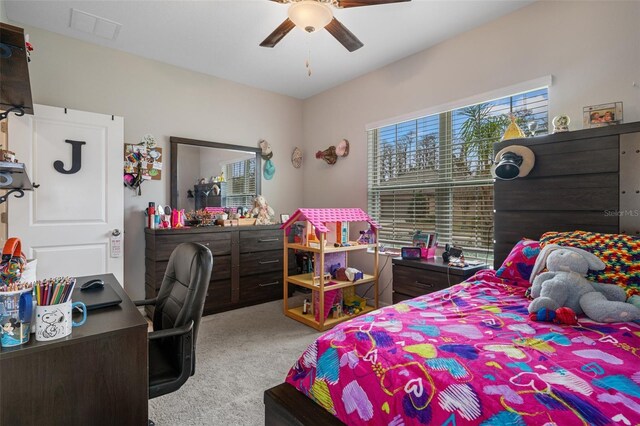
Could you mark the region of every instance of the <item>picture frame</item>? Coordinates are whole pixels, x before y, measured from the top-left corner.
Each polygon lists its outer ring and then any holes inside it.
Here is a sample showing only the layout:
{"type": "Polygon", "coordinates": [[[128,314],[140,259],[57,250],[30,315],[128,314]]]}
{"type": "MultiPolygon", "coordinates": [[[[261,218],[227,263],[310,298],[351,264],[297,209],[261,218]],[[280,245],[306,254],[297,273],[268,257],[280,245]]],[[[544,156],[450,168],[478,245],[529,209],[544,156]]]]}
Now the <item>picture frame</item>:
{"type": "Polygon", "coordinates": [[[613,103],[599,104],[600,105],[587,106],[583,108],[583,128],[593,128],[619,124],[623,122],[623,102],[611,102],[613,103]]]}
{"type": "Polygon", "coordinates": [[[282,214],[281,213],[280,218],[281,223],[284,223],[289,220],[290,216],[289,214],[282,214]]]}

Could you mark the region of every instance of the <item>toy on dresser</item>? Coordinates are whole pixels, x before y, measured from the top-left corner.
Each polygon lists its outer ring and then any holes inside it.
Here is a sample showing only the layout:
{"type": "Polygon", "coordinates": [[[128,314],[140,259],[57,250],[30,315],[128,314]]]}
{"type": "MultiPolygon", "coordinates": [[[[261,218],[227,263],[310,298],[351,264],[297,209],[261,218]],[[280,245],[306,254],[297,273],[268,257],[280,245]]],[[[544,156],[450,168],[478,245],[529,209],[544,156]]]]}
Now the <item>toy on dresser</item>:
{"type": "Polygon", "coordinates": [[[268,204],[265,197],[259,194],[254,200],[254,206],[251,212],[252,216],[256,216],[256,225],[268,225],[273,223],[273,218],[275,214],[274,210],[268,204]]]}

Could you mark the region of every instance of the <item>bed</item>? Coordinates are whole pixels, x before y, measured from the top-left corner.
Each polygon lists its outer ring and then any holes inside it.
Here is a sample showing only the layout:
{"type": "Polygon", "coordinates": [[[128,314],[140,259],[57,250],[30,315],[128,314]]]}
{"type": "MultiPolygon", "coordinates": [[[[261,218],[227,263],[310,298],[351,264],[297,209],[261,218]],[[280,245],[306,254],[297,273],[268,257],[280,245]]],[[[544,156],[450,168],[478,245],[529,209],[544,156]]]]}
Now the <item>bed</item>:
{"type": "MultiPolygon", "coordinates": [[[[496,276],[496,271],[483,271],[468,281],[441,291],[387,307],[344,323],[320,337],[295,362],[284,383],[265,392],[266,424],[327,425],[377,424],[394,426],[414,424],[456,425],[583,424],[637,424],[640,418],[640,325],[636,323],[600,324],[581,317],[577,327],[528,320],[526,292],[527,284],[521,280],[496,276]]],[[[497,269],[522,236],[537,239],[547,230],[569,231],[576,229],[598,232],[632,231],[631,225],[623,223],[624,217],[610,217],[602,212],[619,210],[623,202],[619,186],[622,175],[620,155],[632,144],[640,146],[639,125],[634,123],[618,129],[594,129],[544,137],[528,143],[536,154],[537,165],[530,177],[510,182],[495,182],[496,232],[495,260],[497,269]],[[623,141],[624,132],[636,132],[631,140],[623,141]],[[535,206],[530,201],[531,191],[536,191],[535,206]]]]}
{"type": "Polygon", "coordinates": [[[348,425],[382,424],[386,425],[431,424],[587,424],[603,425],[640,419],[640,325],[634,323],[600,324],[581,319],[579,327],[529,321],[524,287],[496,277],[494,271],[483,271],[470,280],[445,290],[381,309],[370,315],[356,318],[318,338],[302,355],[285,380],[348,425]]]}

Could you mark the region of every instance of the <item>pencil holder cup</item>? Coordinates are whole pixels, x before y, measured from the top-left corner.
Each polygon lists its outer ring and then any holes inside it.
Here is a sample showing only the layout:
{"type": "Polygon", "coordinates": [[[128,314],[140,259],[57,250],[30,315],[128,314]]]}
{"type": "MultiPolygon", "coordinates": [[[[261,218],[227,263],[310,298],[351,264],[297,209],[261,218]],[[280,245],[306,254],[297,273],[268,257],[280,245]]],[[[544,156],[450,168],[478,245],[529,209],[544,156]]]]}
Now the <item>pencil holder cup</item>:
{"type": "Polygon", "coordinates": [[[68,301],[64,303],[54,305],[36,306],[36,341],[49,341],[65,337],[71,334],[73,327],[81,326],[85,323],[87,315],[87,309],[85,304],[81,302],[76,302],[68,301]],[[72,309],[79,307],[82,309],[83,315],[81,322],[74,322],[72,319],[72,309]]]}
{"type": "Polygon", "coordinates": [[[29,338],[31,324],[32,302],[32,289],[7,292],[0,292],[0,346],[5,347],[16,346],[28,342],[29,338]]]}

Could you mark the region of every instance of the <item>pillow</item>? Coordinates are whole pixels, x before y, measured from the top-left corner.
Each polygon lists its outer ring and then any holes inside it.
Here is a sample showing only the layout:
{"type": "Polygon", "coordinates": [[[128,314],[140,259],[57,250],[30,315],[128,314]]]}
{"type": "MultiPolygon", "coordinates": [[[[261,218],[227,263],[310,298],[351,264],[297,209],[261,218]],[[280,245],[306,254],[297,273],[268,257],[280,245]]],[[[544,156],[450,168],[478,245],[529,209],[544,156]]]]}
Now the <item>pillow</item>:
{"type": "Polygon", "coordinates": [[[600,258],[607,265],[603,271],[589,271],[587,278],[596,282],[616,284],[626,289],[628,297],[640,293],[640,238],[619,234],[608,234],[580,231],[570,232],[547,232],[541,238],[541,248],[548,244],[557,244],[563,246],[577,247],[592,253],[600,258]]]}
{"type": "Polygon", "coordinates": [[[521,239],[513,248],[501,266],[496,272],[496,276],[513,281],[517,284],[528,286],[530,285],[529,280],[531,273],[537,257],[540,251],[540,242],[527,239],[521,239]]]}

